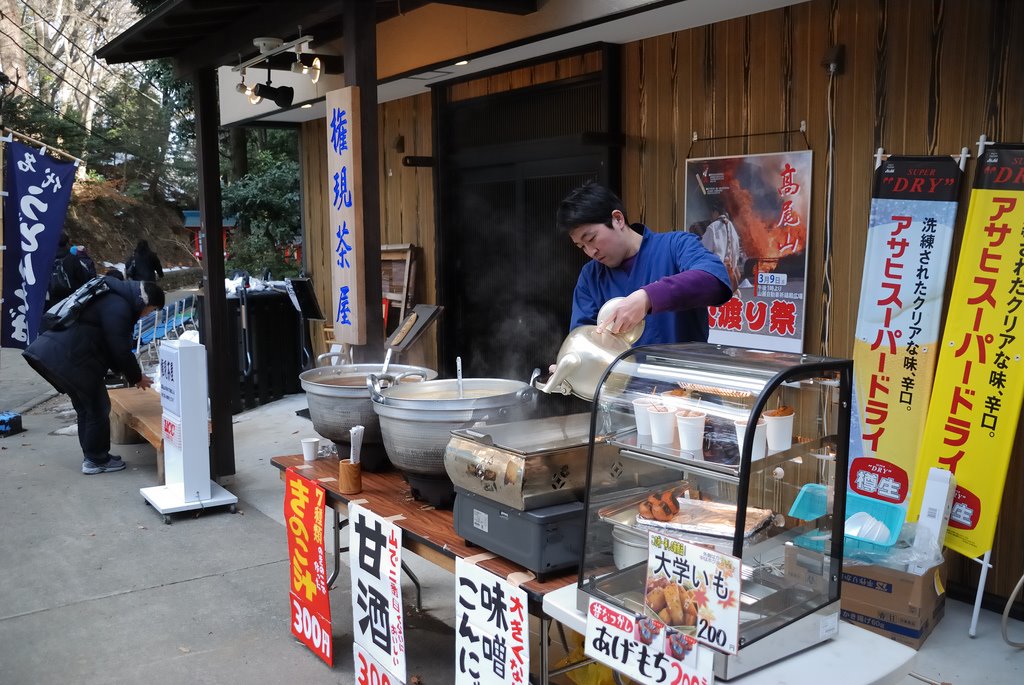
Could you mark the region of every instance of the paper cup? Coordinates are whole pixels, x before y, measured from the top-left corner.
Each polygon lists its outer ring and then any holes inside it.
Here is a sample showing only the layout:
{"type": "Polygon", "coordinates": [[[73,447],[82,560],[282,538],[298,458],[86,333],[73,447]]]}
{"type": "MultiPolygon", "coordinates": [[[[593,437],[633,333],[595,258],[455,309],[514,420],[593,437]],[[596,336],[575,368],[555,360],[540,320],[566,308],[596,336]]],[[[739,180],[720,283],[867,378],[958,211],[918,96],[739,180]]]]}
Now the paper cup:
{"type": "Polygon", "coordinates": [[[793,426],[795,414],[790,414],[785,416],[775,416],[767,415],[763,416],[766,426],[767,448],[772,451],[780,451],[789,449],[792,445],[792,440],[793,426]]]}
{"type": "Polygon", "coordinates": [[[693,410],[682,410],[675,413],[679,437],[680,449],[697,452],[699,456],[703,456],[703,447],[706,413],[693,410]]]}
{"type": "MultiPolygon", "coordinates": [[[[751,461],[756,461],[764,458],[766,454],[766,426],[764,418],[761,418],[755,428],[755,434],[751,451],[751,461]]],[[[745,433],[747,426],[747,419],[734,421],[737,438],[737,443],[740,450],[742,450],[745,433]]]]}
{"type": "Polygon", "coordinates": [[[632,402],[636,427],[638,435],[646,436],[650,436],[651,432],[650,422],[648,412],[649,407],[657,403],[655,400],[649,397],[641,397],[633,400],[632,402]]]}
{"type": "Polygon", "coordinates": [[[676,424],[675,412],[664,407],[658,406],[653,406],[648,408],[648,412],[651,430],[651,436],[653,444],[664,445],[672,444],[675,438],[676,424]]]}
{"type": "Polygon", "coordinates": [[[318,458],[319,438],[305,438],[301,440],[303,457],[305,462],[311,462],[318,458]]]}

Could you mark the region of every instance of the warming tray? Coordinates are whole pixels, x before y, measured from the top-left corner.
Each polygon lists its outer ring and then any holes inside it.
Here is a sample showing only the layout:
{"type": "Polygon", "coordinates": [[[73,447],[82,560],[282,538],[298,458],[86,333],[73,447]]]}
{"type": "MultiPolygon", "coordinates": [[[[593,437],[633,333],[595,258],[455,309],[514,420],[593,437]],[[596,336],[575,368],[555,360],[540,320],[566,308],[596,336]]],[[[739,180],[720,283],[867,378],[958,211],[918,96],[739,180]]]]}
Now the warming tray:
{"type": "MultiPolygon", "coordinates": [[[[659,530],[670,533],[675,533],[699,543],[703,537],[720,544],[722,538],[732,539],[735,526],[736,506],[697,499],[677,498],[679,510],[669,521],[652,520],[639,516],[639,505],[647,499],[647,493],[624,503],[603,508],[598,513],[601,519],[621,528],[648,530],[659,530]]],[[[773,521],[773,514],[770,510],[748,507],[745,521],[744,538],[749,541],[756,534],[773,521]]]]}
{"type": "Polygon", "coordinates": [[[453,430],[444,457],[446,471],[458,488],[521,511],[581,500],[587,474],[587,457],[590,434],[590,414],[582,413],[464,429],[453,430]]]}

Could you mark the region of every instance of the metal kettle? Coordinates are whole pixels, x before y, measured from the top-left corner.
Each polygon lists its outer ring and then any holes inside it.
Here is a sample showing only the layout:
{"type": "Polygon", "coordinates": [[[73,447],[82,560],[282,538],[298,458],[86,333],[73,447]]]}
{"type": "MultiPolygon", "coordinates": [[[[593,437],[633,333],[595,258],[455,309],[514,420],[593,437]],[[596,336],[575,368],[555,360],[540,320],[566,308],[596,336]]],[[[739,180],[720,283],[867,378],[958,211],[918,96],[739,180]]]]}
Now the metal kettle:
{"type": "MultiPolygon", "coordinates": [[[[551,394],[575,395],[586,400],[593,400],[597,390],[597,386],[604,372],[617,356],[628,350],[642,335],[645,323],[641,320],[635,327],[617,334],[606,331],[598,332],[598,325],[583,325],[572,330],[564,340],[558,352],[555,368],[549,379],[534,378],[533,384],[539,391],[551,394]]],[[[608,313],[624,298],[618,297],[610,300],[604,304],[598,314],[597,321],[603,321],[608,313]]]]}

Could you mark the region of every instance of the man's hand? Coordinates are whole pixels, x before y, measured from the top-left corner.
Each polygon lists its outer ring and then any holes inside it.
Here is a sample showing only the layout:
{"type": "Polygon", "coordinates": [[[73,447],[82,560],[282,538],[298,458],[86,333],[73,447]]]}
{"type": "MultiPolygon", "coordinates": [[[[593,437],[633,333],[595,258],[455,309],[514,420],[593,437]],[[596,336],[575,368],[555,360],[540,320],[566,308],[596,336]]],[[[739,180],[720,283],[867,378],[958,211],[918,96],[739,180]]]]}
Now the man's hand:
{"type": "Polygon", "coordinates": [[[610,314],[605,320],[597,322],[597,332],[607,331],[614,334],[618,334],[631,329],[644,319],[650,308],[650,300],[645,290],[638,289],[625,298],[610,314]]]}
{"type": "Polygon", "coordinates": [[[137,388],[142,389],[147,389],[151,387],[153,383],[153,379],[143,373],[141,378],[136,385],[137,388]]]}

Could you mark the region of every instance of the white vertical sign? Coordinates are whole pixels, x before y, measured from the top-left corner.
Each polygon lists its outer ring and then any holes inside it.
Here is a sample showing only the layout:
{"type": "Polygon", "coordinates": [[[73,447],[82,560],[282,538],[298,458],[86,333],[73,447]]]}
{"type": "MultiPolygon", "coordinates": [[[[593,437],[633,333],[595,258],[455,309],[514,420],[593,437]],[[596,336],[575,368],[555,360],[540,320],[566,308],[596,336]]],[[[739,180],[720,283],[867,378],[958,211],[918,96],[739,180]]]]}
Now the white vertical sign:
{"type": "Polygon", "coordinates": [[[349,523],[349,546],[352,596],[353,635],[356,642],[395,678],[402,682],[406,681],[406,658],[401,580],[402,531],[391,522],[356,504],[350,504],[348,509],[349,523]]]}
{"type": "Polygon", "coordinates": [[[333,322],[334,338],[341,342],[359,345],[366,344],[366,330],[365,311],[367,294],[363,293],[364,253],[361,196],[361,161],[357,153],[360,141],[358,101],[358,87],[348,87],[328,92],[326,98],[327,146],[327,171],[325,180],[325,196],[329,205],[330,229],[332,233],[332,265],[333,311],[330,318],[333,322]]]}
{"type": "Polygon", "coordinates": [[[457,557],[456,565],[456,685],[517,685],[529,682],[529,638],[528,601],[526,592],[489,572],[457,557]]]}

